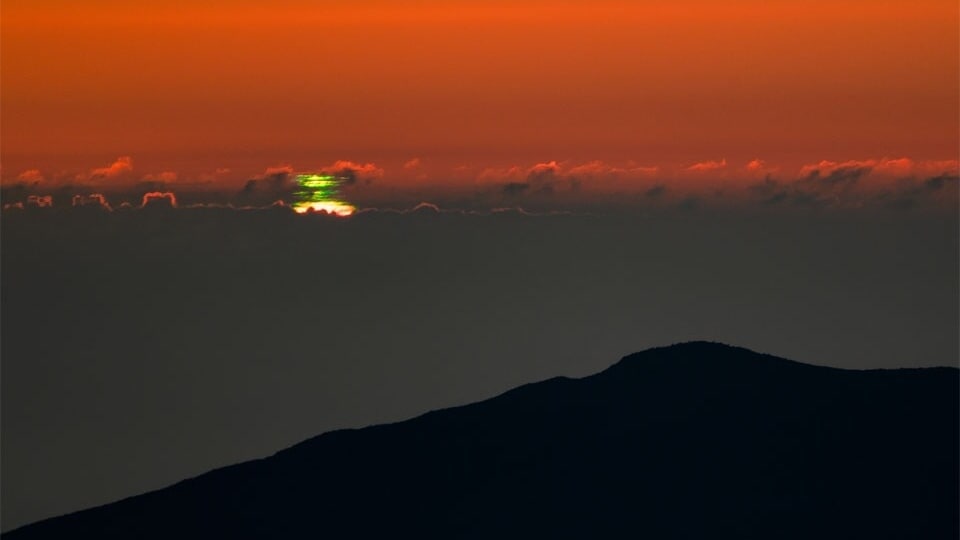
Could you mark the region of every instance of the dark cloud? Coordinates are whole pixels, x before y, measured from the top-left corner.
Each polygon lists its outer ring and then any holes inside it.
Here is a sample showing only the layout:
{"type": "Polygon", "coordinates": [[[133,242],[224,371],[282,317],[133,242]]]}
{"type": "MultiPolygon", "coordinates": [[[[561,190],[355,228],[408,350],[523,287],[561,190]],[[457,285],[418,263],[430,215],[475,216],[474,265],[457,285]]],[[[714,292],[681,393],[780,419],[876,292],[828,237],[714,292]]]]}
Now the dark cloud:
{"type": "Polygon", "coordinates": [[[957,192],[960,179],[957,175],[949,174],[943,174],[931,177],[922,181],[908,180],[901,182],[897,189],[884,191],[877,196],[875,200],[887,208],[898,210],[907,210],[922,206],[930,206],[938,202],[956,209],[957,192]]]}
{"type": "Polygon", "coordinates": [[[658,198],[665,194],[667,190],[666,186],[662,184],[658,184],[648,189],[644,192],[644,196],[650,198],[658,198]]]}
{"type": "Polygon", "coordinates": [[[946,187],[951,186],[956,187],[960,180],[960,176],[949,174],[945,174],[925,179],[923,186],[930,191],[937,191],[946,187]]]}
{"type": "Polygon", "coordinates": [[[522,195],[530,189],[531,185],[525,182],[511,182],[503,185],[502,190],[503,195],[509,197],[516,197],[522,195]]]}
{"type": "Polygon", "coordinates": [[[28,195],[26,203],[27,207],[45,208],[49,208],[53,206],[53,196],[49,195],[28,195]]]}
{"type": "Polygon", "coordinates": [[[848,186],[856,183],[863,177],[871,172],[872,168],[865,166],[859,166],[855,167],[839,167],[828,171],[814,170],[808,174],[804,181],[812,183],[817,183],[832,187],[835,186],[848,186]]]}
{"type": "Polygon", "coordinates": [[[90,194],[80,194],[74,195],[71,201],[71,206],[76,207],[90,207],[99,208],[104,210],[111,211],[112,207],[106,197],[100,193],[92,193],[90,194]]]}
{"type": "Polygon", "coordinates": [[[239,191],[236,198],[241,205],[268,205],[278,200],[290,202],[292,195],[296,188],[294,177],[294,169],[289,165],[267,168],[263,174],[248,180],[239,191]]]}
{"type": "Polygon", "coordinates": [[[679,209],[688,211],[692,210],[696,210],[702,206],[702,199],[699,197],[694,195],[690,195],[685,197],[679,202],[677,206],[679,209]]]}

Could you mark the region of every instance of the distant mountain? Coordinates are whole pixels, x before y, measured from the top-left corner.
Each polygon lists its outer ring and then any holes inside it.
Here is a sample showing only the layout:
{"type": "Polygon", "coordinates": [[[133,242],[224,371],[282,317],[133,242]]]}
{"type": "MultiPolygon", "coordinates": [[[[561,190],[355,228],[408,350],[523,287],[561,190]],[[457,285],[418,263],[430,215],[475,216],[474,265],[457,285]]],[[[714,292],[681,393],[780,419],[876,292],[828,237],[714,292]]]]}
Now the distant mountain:
{"type": "Polygon", "coordinates": [[[953,368],[852,371],[807,365],[720,344],[696,342],[649,350],[628,356],[604,372],[581,379],[556,378],[523,386],[480,403],[432,412],[405,422],[326,433],[266,458],[219,469],[154,492],[19,528],[3,536],[12,540],[40,538],[570,538],[960,538],[958,460],[960,456],[960,372],[953,368]]]}

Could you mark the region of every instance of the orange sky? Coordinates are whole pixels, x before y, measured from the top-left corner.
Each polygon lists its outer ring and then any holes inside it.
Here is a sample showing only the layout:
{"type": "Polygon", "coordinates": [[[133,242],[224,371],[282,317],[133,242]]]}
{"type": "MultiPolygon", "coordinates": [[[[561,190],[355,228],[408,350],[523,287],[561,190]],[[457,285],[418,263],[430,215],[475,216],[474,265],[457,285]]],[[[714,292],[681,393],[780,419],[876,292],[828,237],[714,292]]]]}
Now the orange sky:
{"type": "Polygon", "coordinates": [[[554,161],[577,164],[598,160],[624,167],[686,168],[696,163],[722,160],[742,168],[755,157],[792,171],[822,161],[911,158],[915,160],[957,160],[960,77],[958,5],[955,0],[656,1],[650,2],[355,1],[205,2],[170,0],[139,4],[116,1],[3,0],[2,21],[2,175],[6,182],[33,168],[46,178],[108,166],[120,157],[132,156],[137,178],[171,171],[181,180],[215,177],[237,182],[282,163],[309,170],[343,159],[382,166],[385,181],[474,179],[486,170],[554,161]],[[416,168],[402,165],[418,157],[416,168]]]}

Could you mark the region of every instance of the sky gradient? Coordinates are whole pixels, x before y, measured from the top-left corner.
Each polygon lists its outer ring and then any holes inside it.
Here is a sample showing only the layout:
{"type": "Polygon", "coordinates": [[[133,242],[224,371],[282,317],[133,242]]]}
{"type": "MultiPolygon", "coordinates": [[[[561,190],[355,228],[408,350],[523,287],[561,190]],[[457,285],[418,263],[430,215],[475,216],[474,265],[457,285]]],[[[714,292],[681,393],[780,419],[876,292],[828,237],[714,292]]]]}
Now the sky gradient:
{"type": "Polygon", "coordinates": [[[900,178],[957,174],[960,63],[957,2],[824,1],[644,2],[467,2],[403,1],[232,3],[229,11],[214,2],[165,1],[143,6],[104,0],[83,3],[6,0],[2,19],[3,115],[2,177],[5,185],[43,180],[39,187],[88,183],[94,188],[147,181],[235,188],[275,167],[313,172],[341,161],[369,167],[378,186],[463,188],[483,183],[520,181],[538,164],[594,168],[593,184],[611,179],[646,190],[660,184],[704,187],[774,175],[790,182],[822,162],[835,164],[908,160],[915,165],[900,178]]]}

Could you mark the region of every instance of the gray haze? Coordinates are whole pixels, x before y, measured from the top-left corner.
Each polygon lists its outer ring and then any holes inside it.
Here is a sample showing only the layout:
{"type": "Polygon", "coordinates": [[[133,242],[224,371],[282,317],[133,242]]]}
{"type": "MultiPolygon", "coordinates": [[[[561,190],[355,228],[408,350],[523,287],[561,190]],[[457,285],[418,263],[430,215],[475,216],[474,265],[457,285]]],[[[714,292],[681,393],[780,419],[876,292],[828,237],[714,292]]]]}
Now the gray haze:
{"type": "Polygon", "coordinates": [[[958,356],[958,223],[956,213],[862,212],[843,210],[708,212],[691,208],[629,216],[524,215],[508,213],[480,216],[424,210],[410,214],[368,213],[349,219],[292,215],[283,210],[151,209],[104,213],[85,209],[6,212],[2,224],[2,529],[154,489],[219,466],[262,456],[324,431],[404,419],[431,409],[475,401],[524,383],[559,375],[580,376],[601,370],[626,354],[653,346],[698,339],[721,341],[805,362],[851,368],[956,365],[958,356]]]}

